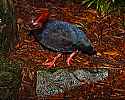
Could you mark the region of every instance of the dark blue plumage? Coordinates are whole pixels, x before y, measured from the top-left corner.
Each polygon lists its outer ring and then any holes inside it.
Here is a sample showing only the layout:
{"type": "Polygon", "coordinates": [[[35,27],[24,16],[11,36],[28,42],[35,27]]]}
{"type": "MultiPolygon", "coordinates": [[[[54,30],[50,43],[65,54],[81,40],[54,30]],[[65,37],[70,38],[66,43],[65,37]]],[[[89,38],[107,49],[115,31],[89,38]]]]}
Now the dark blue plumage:
{"type": "Polygon", "coordinates": [[[44,61],[46,62],[42,64],[45,65],[49,66],[47,67],[49,68],[56,65],[55,64],[56,60],[65,52],[66,53],[71,53],[69,58],[67,58],[67,64],[70,66],[72,62],[73,59],[72,59],[75,54],[79,51],[80,51],[89,55],[93,55],[97,53],[96,52],[93,48],[90,41],[86,36],[85,33],[74,25],[70,24],[70,23],[57,20],[52,20],[46,21],[42,20],[42,18],[46,18],[43,16],[42,15],[40,19],[40,16],[36,22],[37,23],[32,23],[35,25],[39,25],[40,20],[45,22],[42,23],[42,28],[41,28],[34,30],[30,31],[30,34],[34,35],[34,36],[39,43],[44,47],[52,51],[59,52],[59,53],[54,59],[52,62],[48,62],[48,60],[44,61]]]}
{"type": "MultiPolygon", "coordinates": [[[[35,32],[34,30],[34,32],[35,36],[40,43],[47,48],[54,51],[61,52],[74,52],[72,51],[76,50],[80,51],[89,55],[92,55],[96,53],[91,44],[90,40],[87,38],[85,33],[74,25],[70,24],[70,23],[57,20],[49,20],[51,21],[47,21],[44,25],[43,28],[39,29],[39,32],[35,32]]],[[[33,31],[31,31],[31,35],[32,33],[33,31]]]]}

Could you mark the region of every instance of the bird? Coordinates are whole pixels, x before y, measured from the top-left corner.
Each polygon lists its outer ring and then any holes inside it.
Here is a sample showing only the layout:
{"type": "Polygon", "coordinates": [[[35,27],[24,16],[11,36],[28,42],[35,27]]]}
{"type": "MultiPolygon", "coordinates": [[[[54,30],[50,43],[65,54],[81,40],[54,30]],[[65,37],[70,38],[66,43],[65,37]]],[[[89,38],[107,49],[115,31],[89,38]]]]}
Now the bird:
{"type": "Polygon", "coordinates": [[[48,62],[48,60],[47,60],[42,64],[47,66],[47,68],[51,68],[56,65],[55,64],[55,63],[59,57],[60,58],[64,53],[66,53],[70,54],[66,61],[68,66],[70,66],[72,64],[73,58],[78,52],[81,52],[83,54],[89,54],[87,55],[91,56],[96,54],[96,51],[92,45],[91,41],[87,38],[86,33],[81,30],[73,24],[71,24],[71,23],[59,20],[52,20],[48,19],[49,14],[48,10],[47,12],[41,14],[33,23],[34,27],[40,27],[32,30],[30,30],[29,34],[34,36],[36,40],[40,43],[40,45],[46,49],[50,50],[51,51],[57,52],[57,55],[58,56],[54,57],[53,61],[48,62]]]}

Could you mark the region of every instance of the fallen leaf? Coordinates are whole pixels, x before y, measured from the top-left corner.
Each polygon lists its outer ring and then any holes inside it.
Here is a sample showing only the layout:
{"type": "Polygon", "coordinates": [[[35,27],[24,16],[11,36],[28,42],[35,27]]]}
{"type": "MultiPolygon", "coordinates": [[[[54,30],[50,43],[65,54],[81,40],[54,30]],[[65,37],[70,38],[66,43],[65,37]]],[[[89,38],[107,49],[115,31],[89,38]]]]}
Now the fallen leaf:
{"type": "Polygon", "coordinates": [[[16,49],[20,48],[22,46],[23,42],[21,42],[16,45],[16,49]]]}
{"type": "Polygon", "coordinates": [[[110,51],[106,52],[103,52],[103,54],[112,56],[115,55],[119,55],[118,52],[114,51],[110,51]]]}
{"type": "Polygon", "coordinates": [[[97,51],[97,56],[101,56],[102,54],[98,52],[97,51]]]}
{"type": "Polygon", "coordinates": [[[105,66],[110,67],[112,65],[108,64],[102,64],[105,66]]]}
{"type": "Polygon", "coordinates": [[[123,29],[119,29],[119,30],[121,33],[125,33],[125,30],[123,29]]]}
{"type": "Polygon", "coordinates": [[[30,80],[33,80],[33,78],[32,71],[31,73],[29,69],[29,76],[30,80]]]}
{"type": "Polygon", "coordinates": [[[33,42],[34,41],[24,40],[24,42],[31,43],[29,42],[33,42]]]}
{"type": "Polygon", "coordinates": [[[87,61],[83,64],[88,65],[89,63],[89,61],[87,61]]]}
{"type": "Polygon", "coordinates": [[[80,60],[76,59],[75,60],[80,63],[80,60]]]}
{"type": "Polygon", "coordinates": [[[19,48],[20,46],[19,42],[16,46],[16,48],[19,48]]]}

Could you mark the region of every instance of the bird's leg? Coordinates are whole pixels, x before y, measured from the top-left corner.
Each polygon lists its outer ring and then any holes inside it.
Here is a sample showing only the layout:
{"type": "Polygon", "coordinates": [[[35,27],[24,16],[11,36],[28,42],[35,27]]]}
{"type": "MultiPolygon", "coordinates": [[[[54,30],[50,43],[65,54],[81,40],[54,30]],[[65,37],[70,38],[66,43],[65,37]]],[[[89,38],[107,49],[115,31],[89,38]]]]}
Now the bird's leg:
{"type": "Polygon", "coordinates": [[[55,68],[55,63],[58,58],[61,57],[62,54],[58,54],[55,58],[54,56],[54,60],[50,62],[46,62],[49,60],[47,59],[43,64],[43,65],[47,65],[48,68],[51,68],[53,65],[55,68]]]}
{"type": "Polygon", "coordinates": [[[70,55],[67,59],[67,61],[66,61],[69,67],[71,65],[73,60],[73,56],[77,54],[78,50],[75,51],[71,54],[70,55]]]}

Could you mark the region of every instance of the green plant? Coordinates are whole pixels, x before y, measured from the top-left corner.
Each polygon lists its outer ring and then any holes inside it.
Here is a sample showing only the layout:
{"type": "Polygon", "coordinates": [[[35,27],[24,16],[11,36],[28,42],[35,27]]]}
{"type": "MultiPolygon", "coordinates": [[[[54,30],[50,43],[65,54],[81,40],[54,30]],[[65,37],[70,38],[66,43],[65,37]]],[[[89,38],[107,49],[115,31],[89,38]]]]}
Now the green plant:
{"type": "Polygon", "coordinates": [[[20,72],[20,67],[19,63],[13,63],[8,59],[2,56],[0,58],[0,88],[1,86],[0,91],[0,100],[16,100],[16,95],[18,91],[18,89],[20,85],[20,74],[21,70],[20,72]]]}
{"type": "Polygon", "coordinates": [[[124,14],[125,12],[125,0],[111,0],[114,2],[109,5],[111,5],[110,8],[112,11],[112,12],[116,12],[120,15],[124,14]]]}
{"type": "Polygon", "coordinates": [[[15,48],[16,43],[18,40],[18,36],[16,24],[16,18],[13,0],[1,0],[0,3],[0,54],[7,53],[11,50],[15,48]]]}
{"type": "Polygon", "coordinates": [[[97,11],[98,11],[103,14],[106,14],[117,9],[121,9],[119,8],[124,7],[125,3],[125,1],[123,0],[83,0],[82,3],[82,5],[87,5],[88,9],[91,5],[91,7],[95,7],[97,11]]]}
{"type": "Polygon", "coordinates": [[[88,8],[89,7],[91,6],[96,7],[97,11],[101,12],[102,13],[107,13],[109,11],[110,3],[108,1],[104,0],[84,0],[83,2],[82,0],[82,5],[86,4],[88,8]]]}

